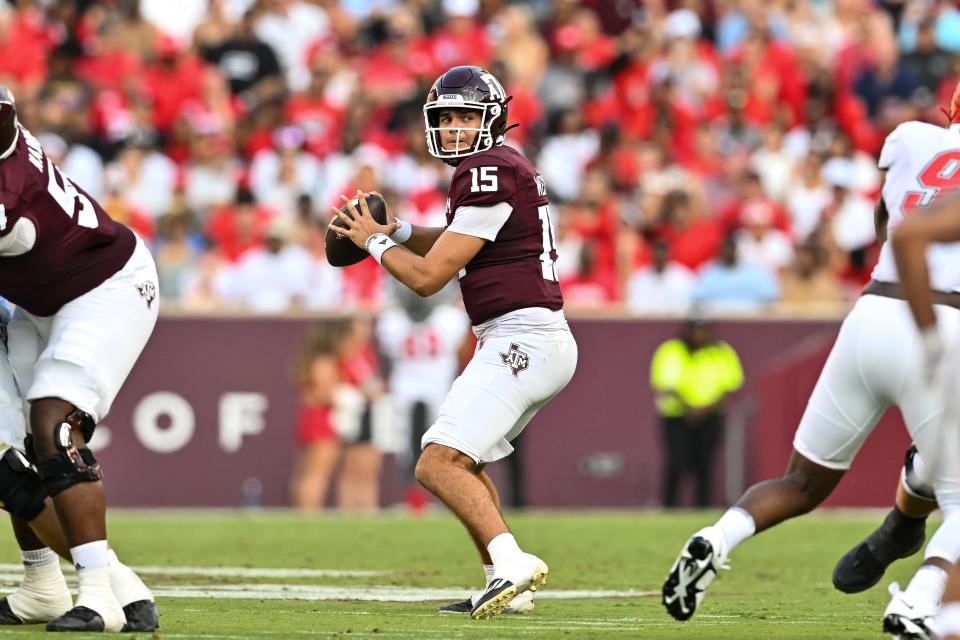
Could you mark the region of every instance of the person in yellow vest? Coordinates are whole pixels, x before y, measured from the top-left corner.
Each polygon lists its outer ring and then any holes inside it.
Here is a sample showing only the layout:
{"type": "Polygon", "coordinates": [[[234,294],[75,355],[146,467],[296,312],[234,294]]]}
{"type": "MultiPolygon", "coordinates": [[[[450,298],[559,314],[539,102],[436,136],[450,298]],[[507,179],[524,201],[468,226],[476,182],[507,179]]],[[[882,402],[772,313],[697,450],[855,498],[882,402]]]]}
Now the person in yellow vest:
{"type": "Polygon", "coordinates": [[[696,481],[697,506],[709,505],[713,462],[723,428],[726,396],[742,387],[743,373],[737,352],[727,343],[714,337],[710,319],[696,313],[687,318],[679,337],[666,341],[658,347],[652,358],[650,376],[662,425],[665,450],[662,503],[667,507],[677,506],[678,489],[686,473],[692,474],[696,481]]]}

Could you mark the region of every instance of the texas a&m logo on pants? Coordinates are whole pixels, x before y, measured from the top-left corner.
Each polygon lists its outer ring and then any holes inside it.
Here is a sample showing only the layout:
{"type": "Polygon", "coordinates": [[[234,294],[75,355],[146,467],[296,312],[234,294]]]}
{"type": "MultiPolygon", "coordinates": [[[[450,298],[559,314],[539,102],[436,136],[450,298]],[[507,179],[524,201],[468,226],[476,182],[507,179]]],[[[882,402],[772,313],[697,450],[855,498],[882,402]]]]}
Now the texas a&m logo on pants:
{"type": "Polygon", "coordinates": [[[519,372],[526,370],[529,364],[529,355],[520,350],[519,346],[515,343],[511,343],[508,353],[500,353],[503,363],[510,367],[515,377],[518,377],[519,372]]]}

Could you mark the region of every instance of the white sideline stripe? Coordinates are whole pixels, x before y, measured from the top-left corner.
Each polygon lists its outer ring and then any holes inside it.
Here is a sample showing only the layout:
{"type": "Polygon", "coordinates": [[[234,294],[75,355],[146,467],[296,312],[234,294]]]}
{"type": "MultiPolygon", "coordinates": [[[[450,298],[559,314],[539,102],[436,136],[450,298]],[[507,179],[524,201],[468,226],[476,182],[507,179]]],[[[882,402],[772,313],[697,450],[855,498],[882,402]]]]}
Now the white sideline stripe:
{"type": "Polygon", "coordinates": [[[266,578],[294,578],[359,577],[380,577],[390,575],[396,572],[390,571],[359,570],[308,569],[288,568],[255,568],[233,567],[130,567],[137,573],[147,575],[204,575],[222,577],[266,578]]]}
{"type": "MultiPolygon", "coordinates": [[[[463,599],[471,593],[468,589],[412,588],[370,585],[329,586],[252,584],[208,586],[202,585],[190,585],[154,588],[155,595],[162,597],[241,599],[286,600],[332,600],[398,602],[419,602],[463,599]]],[[[659,596],[660,592],[632,590],[547,590],[537,593],[537,599],[555,599],[559,600],[576,599],[627,598],[659,596]]]]}
{"type": "MultiPolygon", "coordinates": [[[[457,588],[421,588],[375,585],[315,585],[252,583],[224,585],[197,584],[160,586],[153,588],[155,595],[163,597],[286,600],[325,600],[397,602],[418,602],[462,599],[470,595],[471,591],[457,588]]],[[[396,573],[387,571],[272,568],[174,566],[170,567],[135,567],[136,572],[145,575],[227,577],[251,578],[327,578],[378,577],[396,573]]],[[[537,599],[591,599],[652,597],[661,595],[659,591],[621,590],[564,590],[548,589],[537,594],[537,599]]],[[[20,584],[23,574],[21,565],[0,563],[0,587],[15,587],[20,584]]],[[[65,570],[69,585],[77,584],[74,571],[65,570]]]]}
{"type": "MultiPolygon", "coordinates": [[[[139,574],[150,575],[176,575],[255,578],[283,578],[380,577],[393,574],[393,571],[315,569],[293,568],[260,568],[238,567],[208,567],[182,566],[160,567],[148,566],[146,567],[130,567],[139,574]]],[[[6,564],[0,563],[0,572],[16,572],[19,576],[22,572],[22,564],[6,564]]],[[[62,563],[64,567],[69,565],[62,563]]]]}

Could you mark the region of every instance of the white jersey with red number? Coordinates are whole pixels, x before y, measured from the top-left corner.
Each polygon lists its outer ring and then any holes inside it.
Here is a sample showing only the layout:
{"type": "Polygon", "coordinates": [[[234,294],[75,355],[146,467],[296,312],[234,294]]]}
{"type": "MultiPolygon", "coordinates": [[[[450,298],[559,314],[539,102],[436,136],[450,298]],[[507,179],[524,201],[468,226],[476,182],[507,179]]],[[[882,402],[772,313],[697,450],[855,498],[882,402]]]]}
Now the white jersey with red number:
{"type": "MultiPolygon", "coordinates": [[[[882,149],[878,165],[886,174],[882,195],[889,217],[887,225],[888,232],[918,207],[928,207],[937,199],[960,188],[960,125],[953,125],[948,128],[916,121],[900,124],[887,138],[882,149]]],[[[960,291],[960,243],[931,245],[927,253],[932,289],[943,291],[960,291]]],[[[888,241],[882,246],[878,262],[872,274],[873,279],[888,282],[899,282],[891,245],[888,241]]]]}
{"type": "Polygon", "coordinates": [[[447,392],[458,371],[458,352],[469,330],[469,318],[462,310],[448,306],[439,306],[423,322],[415,322],[400,309],[389,310],[381,314],[377,323],[378,341],[385,355],[391,360],[392,366],[389,384],[391,393],[395,396],[413,401],[422,400],[429,404],[438,403],[447,392]]]}

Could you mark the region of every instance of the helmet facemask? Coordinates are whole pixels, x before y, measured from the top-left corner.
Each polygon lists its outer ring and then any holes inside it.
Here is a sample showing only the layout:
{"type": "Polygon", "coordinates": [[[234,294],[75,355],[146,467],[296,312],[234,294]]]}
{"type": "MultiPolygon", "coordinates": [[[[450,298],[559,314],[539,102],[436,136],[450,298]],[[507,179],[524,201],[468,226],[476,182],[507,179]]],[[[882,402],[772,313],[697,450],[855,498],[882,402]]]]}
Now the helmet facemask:
{"type": "Polygon", "coordinates": [[[459,95],[444,96],[440,95],[437,100],[426,103],[423,108],[428,152],[434,157],[445,160],[463,158],[489,149],[498,144],[502,144],[505,136],[501,135],[496,140],[491,126],[502,112],[502,107],[498,104],[483,103],[463,100],[459,95]],[[470,110],[479,113],[480,122],[477,127],[441,127],[440,112],[444,110],[470,110]],[[441,136],[452,129],[458,132],[456,149],[448,150],[444,149],[441,136]],[[462,150],[459,146],[460,136],[466,131],[475,131],[477,134],[472,144],[462,150]]]}

